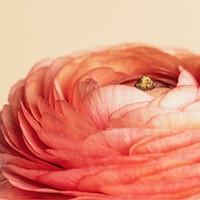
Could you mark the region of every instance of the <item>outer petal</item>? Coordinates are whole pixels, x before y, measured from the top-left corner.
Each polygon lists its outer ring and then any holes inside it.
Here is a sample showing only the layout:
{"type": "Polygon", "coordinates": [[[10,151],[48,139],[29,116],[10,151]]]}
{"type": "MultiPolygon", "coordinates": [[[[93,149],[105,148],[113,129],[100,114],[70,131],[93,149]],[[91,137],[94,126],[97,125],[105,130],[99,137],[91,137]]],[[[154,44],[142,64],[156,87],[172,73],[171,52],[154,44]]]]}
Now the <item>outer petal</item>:
{"type": "Polygon", "coordinates": [[[62,57],[64,58],[59,58],[53,61],[48,69],[48,71],[46,73],[44,83],[44,95],[45,99],[48,99],[50,89],[52,85],[53,81],[54,80],[56,76],[59,72],[71,59],[72,58],[66,57],[62,57]]]}
{"type": "Polygon", "coordinates": [[[39,120],[40,116],[40,114],[37,105],[37,100],[41,95],[43,98],[43,81],[45,74],[47,70],[47,68],[42,68],[32,74],[31,75],[26,81],[25,90],[26,103],[26,107],[29,108],[32,114],[36,120],[39,120]]]}
{"type": "Polygon", "coordinates": [[[151,129],[144,129],[124,128],[120,128],[118,129],[112,129],[103,131],[93,134],[86,139],[86,141],[92,142],[96,144],[104,146],[115,150],[119,152],[124,154],[128,154],[129,152],[129,148],[134,144],[135,144],[140,141],[144,138],[146,138],[152,135],[153,134],[151,129]]]}
{"type": "MultiPolygon", "coordinates": [[[[32,199],[30,200],[37,199],[48,199],[54,196],[55,197],[54,195],[48,197],[48,195],[39,193],[37,192],[32,192],[19,189],[11,185],[8,181],[4,181],[4,182],[0,184],[1,189],[0,192],[0,199],[5,200],[11,200],[15,199],[17,200],[21,200],[32,199]],[[46,196],[47,198],[44,197],[46,196]]],[[[57,200],[57,197],[56,198],[57,200]]]]}

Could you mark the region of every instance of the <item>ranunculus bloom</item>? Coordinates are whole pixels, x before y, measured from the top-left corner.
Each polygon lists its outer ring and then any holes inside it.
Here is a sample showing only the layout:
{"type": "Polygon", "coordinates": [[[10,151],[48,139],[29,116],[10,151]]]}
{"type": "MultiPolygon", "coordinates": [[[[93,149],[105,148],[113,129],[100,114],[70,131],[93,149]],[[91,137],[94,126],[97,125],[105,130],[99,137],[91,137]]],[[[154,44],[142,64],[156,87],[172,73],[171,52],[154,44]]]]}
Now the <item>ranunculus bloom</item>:
{"type": "Polygon", "coordinates": [[[123,45],[98,51],[43,61],[35,65],[26,78],[13,86],[8,99],[9,104],[4,106],[1,112],[0,153],[1,170],[0,175],[0,199],[39,199],[114,200],[130,199],[145,200],[151,200],[200,199],[200,92],[199,88],[200,78],[200,57],[184,50],[170,49],[159,49],[146,46],[134,45],[123,45]],[[149,77],[153,84],[148,88],[143,88],[141,76],[149,77]]]}

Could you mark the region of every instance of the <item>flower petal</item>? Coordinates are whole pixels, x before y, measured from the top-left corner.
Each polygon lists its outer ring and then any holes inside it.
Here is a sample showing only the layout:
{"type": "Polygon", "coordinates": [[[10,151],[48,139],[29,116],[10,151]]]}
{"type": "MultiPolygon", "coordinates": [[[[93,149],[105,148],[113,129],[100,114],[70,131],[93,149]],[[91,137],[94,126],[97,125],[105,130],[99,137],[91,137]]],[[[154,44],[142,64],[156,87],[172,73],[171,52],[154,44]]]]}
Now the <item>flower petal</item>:
{"type": "Polygon", "coordinates": [[[47,114],[43,114],[41,119],[40,120],[41,125],[43,129],[47,131],[60,133],[61,136],[62,134],[72,138],[80,139],[85,137],[87,136],[87,132],[85,131],[80,132],[79,130],[72,126],[68,123],[66,121],[63,117],[63,119],[57,115],[54,114],[54,115],[50,113],[45,113],[47,114]],[[54,123],[51,122],[53,121],[54,123]]]}
{"type": "Polygon", "coordinates": [[[119,118],[127,113],[127,112],[138,109],[139,108],[147,106],[149,104],[148,100],[147,102],[141,102],[137,103],[129,104],[123,107],[118,110],[117,110],[110,115],[110,119],[115,119],[119,118]]]}
{"type": "Polygon", "coordinates": [[[137,147],[134,151],[135,152],[143,154],[153,153],[168,153],[175,150],[186,147],[187,146],[195,144],[200,142],[200,135],[198,131],[191,131],[187,132],[182,132],[175,134],[171,134],[167,136],[159,137],[161,138],[155,138],[155,139],[137,147]]]}
{"type": "Polygon", "coordinates": [[[144,129],[124,128],[120,128],[118,129],[112,129],[99,132],[98,132],[87,137],[86,141],[92,142],[99,145],[109,148],[110,148],[124,154],[128,154],[129,153],[129,149],[131,146],[144,138],[148,137],[148,136],[152,135],[152,130],[150,129],[144,129]]]}
{"type": "Polygon", "coordinates": [[[21,131],[19,126],[16,122],[12,112],[12,107],[9,105],[5,105],[3,108],[1,115],[3,124],[1,124],[2,133],[3,133],[5,139],[10,146],[14,149],[19,151],[24,148],[25,145],[23,140],[21,131]]]}
{"type": "Polygon", "coordinates": [[[199,85],[197,81],[193,75],[188,71],[182,67],[179,67],[180,73],[179,78],[178,76],[178,81],[177,86],[186,85],[192,85],[198,87],[199,85]]]}
{"type": "MultiPolygon", "coordinates": [[[[48,196],[45,194],[40,193],[36,192],[27,191],[19,189],[11,185],[8,181],[4,181],[4,182],[0,184],[1,189],[0,192],[0,198],[3,200],[3,199],[8,200],[14,200],[12,199],[20,200],[24,200],[31,199],[29,200],[38,199],[49,199],[50,196],[48,196]],[[46,196],[47,198],[44,197],[46,196]]],[[[53,194],[52,197],[55,197],[53,194]]],[[[56,198],[57,200],[57,197],[56,198]]]]}
{"type": "Polygon", "coordinates": [[[195,102],[191,104],[189,104],[186,108],[185,106],[184,111],[200,111],[200,101],[196,101],[198,102],[195,102]]]}
{"type": "MultiPolygon", "coordinates": [[[[80,86],[80,83],[88,83],[90,87],[92,86],[95,88],[99,88],[97,87],[104,86],[110,84],[116,83],[121,79],[126,76],[127,76],[126,74],[118,72],[115,72],[112,68],[106,67],[99,67],[88,71],[79,78],[74,86],[73,91],[72,89],[73,93],[70,97],[70,102],[73,102],[74,105],[77,105],[79,99],[83,98],[85,96],[84,93],[89,90],[88,89],[83,90],[84,85],[85,85],[86,88],[88,88],[86,84],[80,86]],[[77,97],[78,93],[81,93],[79,98],[77,97]],[[81,88],[79,87],[81,86],[81,88]]],[[[91,91],[92,87],[91,89],[88,91],[91,91]]]]}
{"type": "Polygon", "coordinates": [[[159,127],[171,129],[176,130],[185,130],[200,129],[200,113],[197,111],[187,111],[182,112],[170,113],[169,114],[157,116],[151,119],[147,124],[153,127],[159,127]]]}
{"type": "Polygon", "coordinates": [[[168,107],[168,108],[177,109],[182,109],[189,104],[194,103],[198,92],[198,90],[196,87],[192,86],[181,86],[173,89],[167,93],[166,94],[161,100],[159,104],[159,106],[168,107]]]}
{"type": "Polygon", "coordinates": [[[135,110],[130,111],[123,115],[122,118],[125,118],[131,120],[132,122],[139,123],[145,123],[151,119],[152,118],[158,115],[170,113],[175,112],[174,110],[168,108],[157,106],[147,106],[145,107],[139,108],[135,110]]]}
{"type": "Polygon", "coordinates": [[[108,120],[110,115],[115,111],[129,104],[132,104],[138,102],[149,101],[153,99],[153,97],[148,95],[144,92],[132,87],[120,85],[113,85],[115,86],[110,86],[104,87],[97,89],[92,92],[81,101],[80,110],[83,114],[84,114],[99,128],[104,129],[108,124],[108,120]]]}
{"type": "Polygon", "coordinates": [[[65,101],[61,100],[54,102],[55,110],[56,111],[62,115],[68,123],[72,124],[72,125],[80,130],[80,131],[85,130],[91,131],[93,132],[95,131],[94,126],[84,115],[76,110],[75,109],[73,106],[65,101]]]}
{"type": "Polygon", "coordinates": [[[53,81],[54,80],[56,76],[59,72],[71,59],[70,57],[61,57],[63,58],[59,58],[53,61],[49,67],[46,73],[44,83],[44,98],[47,99],[48,99],[50,89],[52,85],[53,81]]]}

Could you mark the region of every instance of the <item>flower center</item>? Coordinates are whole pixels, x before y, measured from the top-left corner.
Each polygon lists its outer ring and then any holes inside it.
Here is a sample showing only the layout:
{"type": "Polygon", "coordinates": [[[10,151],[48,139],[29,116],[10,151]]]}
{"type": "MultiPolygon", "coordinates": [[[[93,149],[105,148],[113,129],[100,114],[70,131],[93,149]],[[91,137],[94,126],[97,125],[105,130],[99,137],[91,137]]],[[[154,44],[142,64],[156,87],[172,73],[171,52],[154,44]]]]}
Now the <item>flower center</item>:
{"type": "Polygon", "coordinates": [[[143,75],[141,76],[135,77],[130,77],[127,79],[121,81],[120,84],[123,84],[132,87],[134,87],[147,93],[151,95],[152,96],[157,97],[166,92],[170,90],[175,87],[176,87],[176,80],[169,76],[157,76],[153,75],[149,76],[147,75],[143,75]]]}
{"type": "Polygon", "coordinates": [[[141,76],[143,77],[140,77],[136,83],[135,82],[134,86],[139,89],[144,91],[148,90],[152,90],[156,88],[156,82],[153,81],[150,77],[146,76],[141,76]]]}

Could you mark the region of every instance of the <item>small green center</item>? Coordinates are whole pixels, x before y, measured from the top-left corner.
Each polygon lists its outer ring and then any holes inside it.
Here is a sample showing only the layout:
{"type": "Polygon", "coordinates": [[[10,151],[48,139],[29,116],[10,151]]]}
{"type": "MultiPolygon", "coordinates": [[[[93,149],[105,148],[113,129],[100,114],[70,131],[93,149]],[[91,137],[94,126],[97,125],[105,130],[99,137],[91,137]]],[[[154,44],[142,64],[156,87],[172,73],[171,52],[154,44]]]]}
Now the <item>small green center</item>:
{"type": "Polygon", "coordinates": [[[155,89],[156,85],[156,83],[150,78],[146,76],[142,76],[135,84],[134,86],[139,89],[144,91],[149,90],[155,89]]]}

